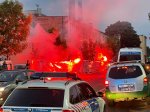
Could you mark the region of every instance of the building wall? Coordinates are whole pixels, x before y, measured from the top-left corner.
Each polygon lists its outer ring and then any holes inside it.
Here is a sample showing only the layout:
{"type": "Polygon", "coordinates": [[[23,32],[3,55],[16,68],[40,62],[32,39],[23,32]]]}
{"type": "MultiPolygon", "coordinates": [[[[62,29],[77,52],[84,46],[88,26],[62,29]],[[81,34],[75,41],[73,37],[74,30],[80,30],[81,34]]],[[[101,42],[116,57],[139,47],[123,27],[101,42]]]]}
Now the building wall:
{"type": "Polygon", "coordinates": [[[49,30],[47,29],[55,28],[60,31],[62,31],[64,29],[66,22],[67,24],[67,19],[69,19],[65,16],[33,16],[32,24],[31,24],[33,28],[38,22],[47,32],[49,30]]]}
{"type": "Polygon", "coordinates": [[[145,56],[147,56],[147,50],[146,46],[147,48],[146,43],[146,36],[140,35],[139,37],[141,42],[140,46],[143,50],[145,56]]]}

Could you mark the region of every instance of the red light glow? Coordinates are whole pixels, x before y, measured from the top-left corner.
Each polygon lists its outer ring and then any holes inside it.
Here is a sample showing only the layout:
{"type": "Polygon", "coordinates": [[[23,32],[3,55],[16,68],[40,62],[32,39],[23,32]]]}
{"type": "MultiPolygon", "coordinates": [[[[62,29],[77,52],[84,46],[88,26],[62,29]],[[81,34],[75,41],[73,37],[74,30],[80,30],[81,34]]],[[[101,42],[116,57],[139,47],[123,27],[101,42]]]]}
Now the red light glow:
{"type": "Polygon", "coordinates": [[[144,79],[145,84],[146,83],[148,82],[148,78],[146,76],[144,79]]]}
{"type": "Polygon", "coordinates": [[[80,58],[76,58],[74,61],[75,64],[77,64],[82,60],[80,58]]]}
{"type": "Polygon", "coordinates": [[[108,87],[109,83],[106,79],[105,84],[105,86],[108,87]]]}
{"type": "Polygon", "coordinates": [[[46,80],[51,80],[53,78],[47,77],[46,80]]]}

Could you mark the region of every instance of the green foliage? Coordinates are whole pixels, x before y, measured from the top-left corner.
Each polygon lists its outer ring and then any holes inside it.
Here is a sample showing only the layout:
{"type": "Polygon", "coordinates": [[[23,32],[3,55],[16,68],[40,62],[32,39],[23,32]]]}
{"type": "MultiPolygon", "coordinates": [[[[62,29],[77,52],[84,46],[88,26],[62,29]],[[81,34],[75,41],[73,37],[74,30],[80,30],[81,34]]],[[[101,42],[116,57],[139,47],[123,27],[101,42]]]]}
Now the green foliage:
{"type": "Polygon", "coordinates": [[[120,38],[120,46],[118,42],[118,45],[116,46],[120,47],[118,46],[123,47],[139,47],[140,45],[140,40],[137,34],[136,33],[136,32],[131,25],[131,23],[127,22],[121,22],[119,21],[117,22],[113,24],[112,24],[105,29],[106,36],[107,35],[111,37],[111,38],[116,37],[120,38]]]}
{"type": "Polygon", "coordinates": [[[17,1],[9,0],[5,0],[4,2],[0,4],[0,35],[1,40],[0,47],[0,55],[13,55],[21,52],[27,47],[27,43],[26,40],[29,33],[29,25],[31,21],[31,16],[25,16],[22,11],[23,11],[23,8],[21,4],[17,1]]]}
{"type": "MultiPolygon", "coordinates": [[[[65,39],[63,37],[62,39],[60,35],[59,34],[56,38],[55,42],[53,43],[57,46],[62,46],[63,48],[67,48],[67,43],[65,39]]],[[[48,30],[49,33],[53,33],[58,32],[57,29],[56,29],[53,27],[52,27],[49,29],[48,30]]]]}
{"type": "Polygon", "coordinates": [[[120,47],[119,48],[120,44],[119,46],[120,42],[119,44],[120,41],[119,38],[114,36],[115,37],[107,37],[107,42],[108,48],[110,48],[116,56],[116,54],[117,54],[120,47]]]}

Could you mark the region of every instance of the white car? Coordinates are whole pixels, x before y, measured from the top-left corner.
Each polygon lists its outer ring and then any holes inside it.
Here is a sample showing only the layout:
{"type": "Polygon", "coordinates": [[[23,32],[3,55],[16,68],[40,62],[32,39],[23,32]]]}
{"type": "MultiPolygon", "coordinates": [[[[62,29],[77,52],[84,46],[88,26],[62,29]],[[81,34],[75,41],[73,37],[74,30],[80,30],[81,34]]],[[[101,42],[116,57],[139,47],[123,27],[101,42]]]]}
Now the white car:
{"type": "Polygon", "coordinates": [[[71,75],[71,78],[67,78],[63,77],[63,78],[58,77],[56,72],[51,74],[56,75],[56,77],[49,77],[51,73],[47,73],[48,78],[44,76],[41,80],[35,80],[27,81],[17,87],[10,95],[2,106],[2,108],[3,112],[104,112],[105,108],[105,102],[102,98],[98,96],[94,90],[87,82],[79,80],[75,75],[76,74],[65,73],[58,73],[58,74],[63,76],[66,74],[68,74],[65,76],[70,77],[71,75]]]}
{"type": "Polygon", "coordinates": [[[107,72],[105,84],[106,88],[106,98],[108,102],[109,105],[113,105],[116,102],[123,101],[138,100],[142,100],[146,99],[147,96],[150,96],[150,84],[149,82],[150,74],[145,70],[144,65],[138,62],[123,62],[121,63],[117,63],[110,66],[107,72]]]}

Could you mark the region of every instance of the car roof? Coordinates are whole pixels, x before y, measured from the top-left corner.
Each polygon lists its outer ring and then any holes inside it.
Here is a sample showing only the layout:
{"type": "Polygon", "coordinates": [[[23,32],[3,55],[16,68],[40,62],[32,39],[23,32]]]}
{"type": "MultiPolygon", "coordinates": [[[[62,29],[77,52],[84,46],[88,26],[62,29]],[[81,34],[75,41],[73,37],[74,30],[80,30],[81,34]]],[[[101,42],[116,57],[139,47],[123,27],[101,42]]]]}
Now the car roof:
{"type": "Polygon", "coordinates": [[[124,65],[122,66],[129,65],[144,65],[138,61],[121,61],[123,62],[118,62],[112,63],[111,67],[112,66],[115,66],[120,65],[120,66],[124,65]]]}
{"type": "Polygon", "coordinates": [[[143,49],[139,48],[129,48],[125,47],[127,48],[121,48],[120,51],[128,51],[126,50],[133,51],[137,51],[137,50],[141,51],[143,49]]]}
{"type": "Polygon", "coordinates": [[[61,80],[61,79],[48,80],[44,81],[44,79],[39,79],[37,80],[32,80],[26,81],[16,87],[18,88],[22,88],[37,87],[41,87],[56,88],[65,89],[66,86],[72,86],[79,83],[84,82],[86,81],[79,80],[65,79],[61,80]]]}
{"type": "Polygon", "coordinates": [[[4,70],[0,71],[0,72],[9,71],[14,71],[18,72],[29,71],[33,71],[35,70],[25,69],[15,69],[13,70],[4,70]]]}

